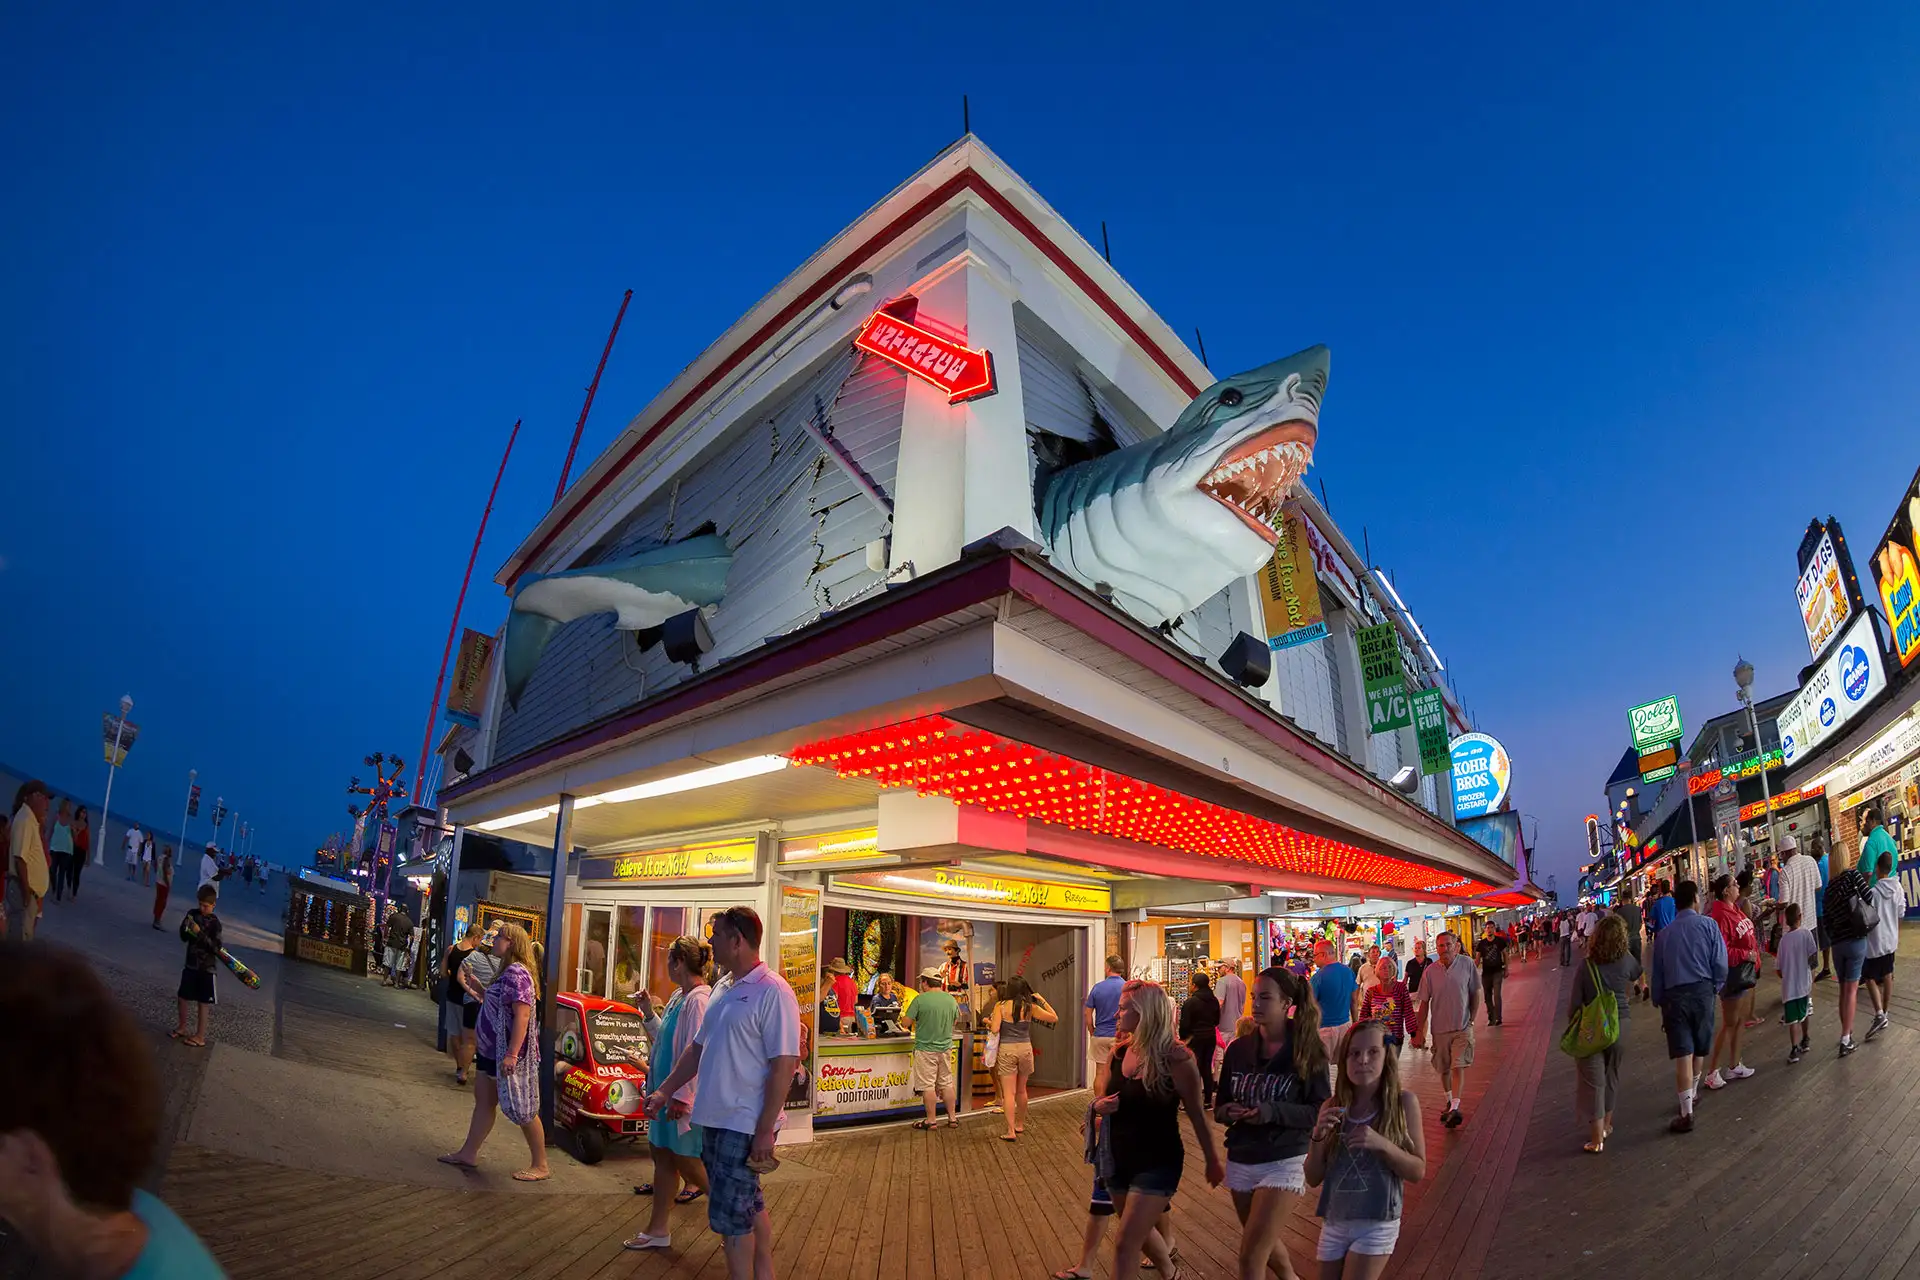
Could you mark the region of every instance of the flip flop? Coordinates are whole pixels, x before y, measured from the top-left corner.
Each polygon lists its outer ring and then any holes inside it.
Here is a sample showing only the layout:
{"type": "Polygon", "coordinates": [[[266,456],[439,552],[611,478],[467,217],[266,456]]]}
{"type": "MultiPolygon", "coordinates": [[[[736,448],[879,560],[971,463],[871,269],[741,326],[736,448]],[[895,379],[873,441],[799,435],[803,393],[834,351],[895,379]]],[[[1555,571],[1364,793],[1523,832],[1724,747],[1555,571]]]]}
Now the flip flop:
{"type": "Polygon", "coordinates": [[[205,1040],[191,1037],[185,1037],[180,1042],[188,1047],[203,1048],[208,1044],[205,1040]]]}
{"type": "Polygon", "coordinates": [[[550,1171],[534,1171],[529,1169],[515,1172],[512,1176],[513,1180],[521,1182],[537,1182],[547,1180],[550,1176],[550,1171]]]}
{"type": "Polygon", "coordinates": [[[633,1187],[634,1194],[642,1196],[648,1196],[652,1194],[653,1190],[653,1184],[649,1181],[648,1183],[638,1184],[633,1187]]]}
{"type": "Polygon", "coordinates": [[[1017,1136],[1010,1134],[997,1135],[1001,1141],[1011,1143],[1017,1142],[1017,1136]]]}
{"type": "Polygon", "coordinates": [[[683,1205],[691,1203],[703,1196],[705,1192],[699,1188],[691,1187],[684,1187],[674,1198],[674,1203],[683,1205]]]}
{"type": "Polygon", "coordinates": [[[1598,1144],[1590,1142],[1582,1144],[1582,1149],[1585,1153],[1598,1155],[1604,1152],[1604,1140],[1598,1144]]]}
{"type": "Polygon", "coordinates": [[[1062,1269],[1052,1273],[1052,1280],[1093,1280],[1093,1273],[1075,1268],[1070,1269],[1062,1269]]]}
{"type": "Polygon", "coordinates": [[[664,1249],[670,1247],[670,1235],[654,1236],[643,1232],[623,1241],[623,1249],[637,1251],[651,1249],[664,1249]]]}
{"type": "Polygon", "coordinates": [[[459,1159],[454,1155],[450,1153],[436,1157],[437,1162],[457,1168],[470,1171],[477,1170],[477,1164],[459,1159]]]}
{"type": "Polygon", "coordinates": [[[168,1032],[168,1038],[174,1040],[180,1040],[186,1038],[186,1033],[182,1030],[177,1029],[168,1032]]]}

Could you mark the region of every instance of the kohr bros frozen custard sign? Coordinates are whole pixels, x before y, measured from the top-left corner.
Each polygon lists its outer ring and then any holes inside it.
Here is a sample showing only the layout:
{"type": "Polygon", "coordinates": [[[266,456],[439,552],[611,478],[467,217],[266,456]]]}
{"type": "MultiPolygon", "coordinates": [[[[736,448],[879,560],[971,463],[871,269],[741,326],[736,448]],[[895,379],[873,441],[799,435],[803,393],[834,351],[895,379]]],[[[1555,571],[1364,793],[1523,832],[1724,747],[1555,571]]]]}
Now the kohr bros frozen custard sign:
{"type": "Polygon", "coordinates": [[[1481,733],[1469,733],[1453,740],[1450,750],[1456,821],[1493,814],[1499,810],[1508,793],[1511,779],[1510,759],[1505,749],[1495,738],[1481,733]]]}

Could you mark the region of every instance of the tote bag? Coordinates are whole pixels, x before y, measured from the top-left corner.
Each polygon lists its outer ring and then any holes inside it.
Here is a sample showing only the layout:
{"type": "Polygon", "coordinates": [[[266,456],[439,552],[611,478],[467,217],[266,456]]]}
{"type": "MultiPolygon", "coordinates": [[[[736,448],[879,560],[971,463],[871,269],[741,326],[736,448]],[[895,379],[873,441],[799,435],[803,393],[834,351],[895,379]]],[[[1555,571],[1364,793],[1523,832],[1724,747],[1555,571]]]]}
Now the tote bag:
{"type": "Polygon", "coordinates": [[[1560,1040],[1561,1051],[1577,1059],[1583,1059],[1614,1045],[1619,1037],[1619,1013],[1614,993],[1601,981],[1595,965],[1590,961],[1587,966],[1587,975],[1595,992],[1593,997],[1574,1012],[1560,1040]]]}

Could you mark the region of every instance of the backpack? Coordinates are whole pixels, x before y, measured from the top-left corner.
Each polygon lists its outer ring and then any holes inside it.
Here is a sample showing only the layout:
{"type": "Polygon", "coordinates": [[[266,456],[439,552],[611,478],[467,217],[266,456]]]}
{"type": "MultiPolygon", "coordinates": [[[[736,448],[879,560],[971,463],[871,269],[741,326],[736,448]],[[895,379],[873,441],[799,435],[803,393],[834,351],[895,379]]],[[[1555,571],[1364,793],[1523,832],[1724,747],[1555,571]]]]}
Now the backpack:
{"type": "Polygon", "coordinates": [[[1596,994],[1574,1012],[1560,1040],[1561,1051],[1577,1059],[1583,1059],[1614,1045],[1619,1037],[1619,1013],[1615,995],[1601,979],[1594,964],[1589,960],[1586,973],[1596,994]]]}

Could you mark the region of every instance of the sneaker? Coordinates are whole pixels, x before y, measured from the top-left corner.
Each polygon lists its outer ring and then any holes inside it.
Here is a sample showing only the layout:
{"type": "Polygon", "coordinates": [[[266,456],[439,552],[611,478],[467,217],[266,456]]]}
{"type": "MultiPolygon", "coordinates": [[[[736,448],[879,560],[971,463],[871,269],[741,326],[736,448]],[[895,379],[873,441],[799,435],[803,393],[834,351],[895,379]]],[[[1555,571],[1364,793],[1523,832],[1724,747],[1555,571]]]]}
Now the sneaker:
{"type": "Polygon", "coordinates": [[[1677,1134],[1683,1134],[1692,1132],[1694,1128],[1694,1117],[1690,1114],[1679,1114],[1671,1121],[1669,1126],[1670,1132],[1677,1134]]]}
{"type": "Polygon", "coordinates": [[[1857,1047],[1850,1037],[1845,1037],[1839,1042],[1838,1049],[1838,1056],[1843,1057],[1848,1056],[1855,1052],[1857,1047]]]}
{"type": "Polygon", "coordinates": [[[1805,1050],[1802,1046],[1795,1044],[1790,1048],[1787,1060],[1789,1064],[1798,1064],[1803,1058],[1805,1054],[1805,1050]]]}
{"type": "Polygon", "coordinates": [[[1456,1108],[1447,1111],[1442,1117],[1442,1121],[1445,1126],[1451,1128],[1457,1128],[1463,1123],[1464,1118],[1461,1112],[1456,1108]]]}
{"type": "Polygon", "coordinates": [[[1755,1069],[1740,1063],[1727,1070],[1726,1077],[1728,1080],[1749,1078],[1756,1074],[1755,1069]]]}
{"type": "Polygon", "coordinates": [[[1885,1012],[1875,1014],[1871,1024],[1865,1033],[1864,1039],[1870,1041],[1880,1032],[1889,1026],[1889,1018],[1885,1012]]]}
{"type": "Polygon", "coordinates": [[[1725,1082],[1720,1071],[1716,1069],[1708,1074],[1701,1083],[1710,1091],[1717,1091],[1725,1086],[1725,1082]]]}

